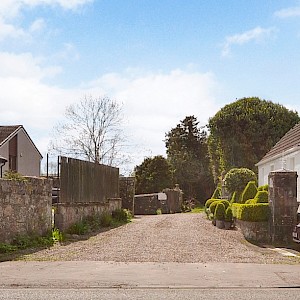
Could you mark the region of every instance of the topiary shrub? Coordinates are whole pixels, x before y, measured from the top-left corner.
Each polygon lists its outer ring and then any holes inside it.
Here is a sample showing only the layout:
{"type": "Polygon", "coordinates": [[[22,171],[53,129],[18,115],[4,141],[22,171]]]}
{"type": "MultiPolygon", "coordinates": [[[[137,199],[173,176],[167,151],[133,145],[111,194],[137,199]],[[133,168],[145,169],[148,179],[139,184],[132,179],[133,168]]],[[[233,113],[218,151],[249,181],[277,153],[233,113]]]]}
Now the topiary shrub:
{"type": "Polygon", "coordinates": [[[258,222],[267,221],[269,217],[270,213],[270,208],[268,203],[260,203],[256,204],[233,204],[232,206],[233,216],[240,220],[254,222],[258,222]]]}
{"type": "Polygon", "coordinates": [[[221,199],[221,189],[222,188],[218,187],[214,190],[213,196],[212,194],[211,198],[216,199],[221,199]]]}
{"type": "Polygon", "coordinates": [[[239,206],[242,205],[238,203],[234,203],[231,205],[232,213],[234,218],[237,218],[237,213],[239,209],[239,206]]]}
{"type": "Polygon", "coordinates": [[[256,200],[254,199],[249,199],[243,204],[255,204],[256,202],[256,200]]]}
{"type": "Polygon", "coordinates": [[[227,172],[227,173],[224,178],[226,186],[226,188],[230,193],[234,193],[235,191],[240,192],[242,192],[244,188],[247,184],[249,181],[253,181],[257,182],[257,179],[255,174],[252,170],[245,168],[234,168],[227,172]]]}
{"type": "Polygon", "coordinates": [[[230,222],[232,222],[233,218],[233,215],[231,207],[228,207],[225,211],[225,221],[230,222]]]}
{"type": "Polygon", "coordinates": [[[225,205],[223,203],[219,202],[218,202],[215,209],[214,214],[214,219],[217,220],[221,220],[219,221],[225,220],[225,205]]]}
{"type": "Polygon", "coordinates": [[[220,200],[216,200],[214,201],[210,204],[209,209],[210,213],[214,214],[215,212],[216,207],[219,202],[220,204],[220,200]]]}
{"type": "Polygon", "coordinates": [[[241,198],[241,203],[245,203],[247,200],[252,199],[254,198],[257,193],[257,188],[255,182],[256,181],[251,181],[249,182],[248,182],[242,193],[241,198]]]}
{"type": "Polygon", "coordinates": [[[258,191],[268,191],[269,185],[267,184],[265,185],[263,185],[258,187],[258,191]]]}
{"type": "Polygon", "coordinates": [[[268,203],[268,201],[269,195],[267,191],[263,190],[259,191],[258,190],[257,194],[256,194],[254,199],[256,203],[268,203]]]}
{"type": "Polygon", "coordinates": [[[231,205],[233,203],[239,203],[240,200],[239,200],[241,196],[241,192],[235,191],[232,193],[232,196],[230,201],[231,205]]]}
{"type": "Polygon", "coordinates": [[[224,199],[219,201],[224,204],[226,210],[230,205],[230,202],[227,200],[224,199]]]}

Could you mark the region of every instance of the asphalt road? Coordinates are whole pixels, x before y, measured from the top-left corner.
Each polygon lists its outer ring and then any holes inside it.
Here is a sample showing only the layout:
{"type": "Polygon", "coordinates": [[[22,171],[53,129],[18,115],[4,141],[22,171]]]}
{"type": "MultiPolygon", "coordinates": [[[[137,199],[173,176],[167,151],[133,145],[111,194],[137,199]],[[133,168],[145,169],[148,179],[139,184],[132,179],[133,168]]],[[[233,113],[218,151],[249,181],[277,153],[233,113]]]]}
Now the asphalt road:
{"type": "Polygon", "coordinates": [[[127,299],[134,300],[140,299],[147,300],[153,300],[166,299],[170,300],[174,299],[178,300],[185,299],[193,300],[194,299],[201,300],[208,299],[213,300],[217,299],[228,300],[237,299],[241,300],[245,299],[249,300],[281,300],[286,299],[295,300],[300,299],[300,288],[286,288],[280,289],[276,288],[264,289],[259,288],[227,289],[180,289],[176,288],[172,289],[155,289],[151,288],[137,289],[97,289],[4,289],[0,290],[0,299],[11,300],[21,299],[32,300],[43,299],[78,300],[87,299],[92,300],[96,299],[127,300],[127,299]]]}

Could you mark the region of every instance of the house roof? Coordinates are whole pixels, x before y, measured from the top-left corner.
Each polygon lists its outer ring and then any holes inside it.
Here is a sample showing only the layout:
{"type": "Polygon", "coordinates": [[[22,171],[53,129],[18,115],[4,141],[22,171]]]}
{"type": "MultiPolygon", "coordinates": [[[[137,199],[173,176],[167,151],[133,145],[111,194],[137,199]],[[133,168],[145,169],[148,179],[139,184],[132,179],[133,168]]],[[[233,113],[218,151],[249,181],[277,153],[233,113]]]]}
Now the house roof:
{"type": "Polygon", "coordinates": [[[298,123],[283,136],[267,154],[255,165],[259,165],[272,159],[276,157],[278,157],[282,155],[286,152],[292,150],[293,152],[293,149],[298,150],[300,149],[300,123],[298,123]]]}
{"type": "Polygon", "coordinates": [[[15,125],[11,126],[0,126],[0,146],[6,142],[6,141],[10,139],[11,136],[13,136],[15,131],[21,127],[23,127],[20,125],[15,125]]]}
{"type": "Polygon", "coordinates": [[[28,134],[22,125],[12,125],[8,126],[0,126],[0,147],[12,138],[21,130],[23,130],[25,134],[34,147],[42,158],[42,156],[40,152],[37,148],[28,134]]]}

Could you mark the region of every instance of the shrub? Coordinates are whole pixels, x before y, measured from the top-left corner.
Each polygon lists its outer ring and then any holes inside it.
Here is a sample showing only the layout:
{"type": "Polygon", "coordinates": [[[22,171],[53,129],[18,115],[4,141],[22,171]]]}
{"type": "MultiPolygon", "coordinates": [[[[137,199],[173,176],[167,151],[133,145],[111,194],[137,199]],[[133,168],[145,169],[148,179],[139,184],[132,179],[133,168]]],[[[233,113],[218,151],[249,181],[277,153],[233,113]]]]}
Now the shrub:
{"type": "Polygon", "coordinates": [[[15,171],[10,170],[6,170],[3,177],[4,179],[17,181],[26,182],[27,180],[23,175],[15,171]]]}
{"type": "Polygon", "coordinates": [[[112,214],[113,219],[114,219],[118,222],[126,223],[131,221],[130,220],[132,219],[132,215],[130,211],[126,209],[117,209],[113,211],[112,214]]]}
{"type": "Polygon", "coordinates": [[[230,202],[227,200],[224,199],[219,201],[224,204],[226,210],[230,205],[230,202]]]}
{"type": "Polygon", "coordinates": [[[231,193],[235,192],[236,191],[241,192],[249,181],[257,181],[255,173],[251,170],[246,168],[234,168],[227,172],[227,173],[224,178],[227,190],[231,193]]]}
{"type": "Polygon", "coordinates": [[[232,205],[232,208],[233,216],[240,220],[247,221],[255,222],[266,221],[268,220],[270,212],[269,204],[268,203],[248,204],[237,204],[237,203],[232,205]]]}
{"type": "Polygon", "coordinates": [[[233,220],[233,216],[231,207],[228,207],[225,211],[225,221],[230,222],[233,220]]]}
{"type": "Polygon", "coordinates": [[[218,187],[214,190],[214,192],[211,198],[218,199],[222,198],[221,197],[221,189],[222,188],[218,187]]]}
{"type": "Polygon", "coordinates": [[[235,191],[232,193],[232,196],[230,201],[231,205],[233,203],[239,203],[240,201],[241,196],[241,192],[235,191]]]}
{"type": "Polygon", "coordinates": [[[215,209],[214,215],[214,219],[217,220],[224,220],[225,218],[225,205],[223,204],[224,203],[218,202],[215,209]]]}
{"type": "Polygon", "coordinates": [[[103,212],[100,216],[100,226],[105,227],[110,227],[112,225],[113,221],[112,215],[108,212],[103,212]]]}
{"type": "Polygon", "coordinates": [[[258,187],[258,191],[268,191],[269,185],[267,184],[265,185],[263,185],[258,187]]]}
{"type": "Polygon", "coordinates": [[[256,194],[254,199],[256,203],[268,203],[268,196],[269,198],[268,194],[269,195],[267,191],[263,190],[259,191],[258,190],[257,194],[256,194]]]}
{"type": "Polygon", "coordinates": [[[243,204],[255,204],[256,202],[256,200],[254,199],[249,199],[243,204]]]}
{"type": "Polygon", "coordinates": [[[214,201],[210,204],[209,209],[210,213],[214,214],[217,204],[220,203],[220,200],[216,200],[214,201]]]}
{"type": "Polygon", "coordinates": [[[255,182],[256,181],[251,181],[249,182],[248,182],[242,193],[241,199],[241,203],[245,203],[247,200],[252,199],[254,198],[257,192],[257,188],[255,182]]]}

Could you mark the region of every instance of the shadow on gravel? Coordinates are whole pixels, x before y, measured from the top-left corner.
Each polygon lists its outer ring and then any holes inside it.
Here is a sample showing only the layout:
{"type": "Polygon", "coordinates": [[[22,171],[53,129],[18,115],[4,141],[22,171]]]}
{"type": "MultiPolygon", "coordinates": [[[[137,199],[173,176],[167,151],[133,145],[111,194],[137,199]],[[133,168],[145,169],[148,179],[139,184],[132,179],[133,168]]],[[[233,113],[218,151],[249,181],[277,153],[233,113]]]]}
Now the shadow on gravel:
{"type": "Polygon", "coordinates": [[[16,251],[8,253],[0,253],[0,262],[13,261],[23,260],[25,256],[38,252],[42,250],[49,249],[58,245],[65,246],[74,243],[87,240],[102,233],[113,230],[119,227],[126,225],[127,223],[123,224],[119,224],[114,226],[101,228],[97,230],[92,231],[82,235],[72,234],[65,234],[65,238],[63,242],[58,242],[53,245],[54,246],[48,247],[45,246],[29,248],[16,250],[16,251]]]}

